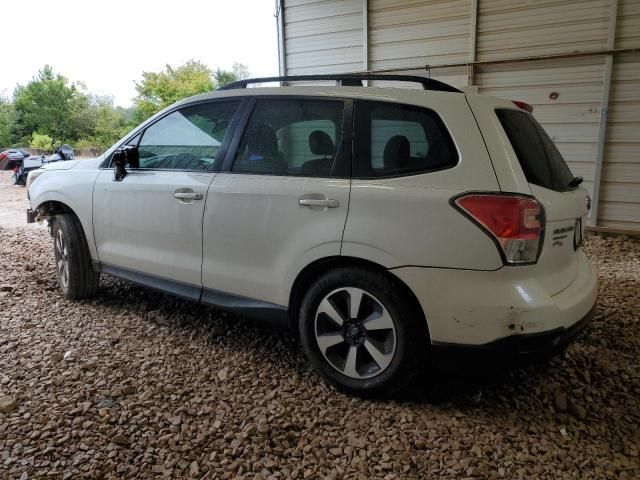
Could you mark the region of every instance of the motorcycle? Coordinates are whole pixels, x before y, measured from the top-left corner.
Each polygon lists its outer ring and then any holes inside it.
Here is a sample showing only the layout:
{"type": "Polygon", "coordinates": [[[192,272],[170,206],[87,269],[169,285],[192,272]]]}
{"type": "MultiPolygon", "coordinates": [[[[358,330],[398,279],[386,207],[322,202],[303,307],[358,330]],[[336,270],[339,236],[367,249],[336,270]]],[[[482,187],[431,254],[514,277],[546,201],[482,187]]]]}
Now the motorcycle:
{"type": "Polygon", "coordinates": [[[47,164],[59,161],[72,160],[75,158],[73,148],[66,144],[63,144],[55,150],[53,154],[49,156],[45,154],[27,157],[17,163],[13,170],[14,174],[13,177],[14,185],[26,185],[27,177],[30,171],[40,168],[47,164]]]}

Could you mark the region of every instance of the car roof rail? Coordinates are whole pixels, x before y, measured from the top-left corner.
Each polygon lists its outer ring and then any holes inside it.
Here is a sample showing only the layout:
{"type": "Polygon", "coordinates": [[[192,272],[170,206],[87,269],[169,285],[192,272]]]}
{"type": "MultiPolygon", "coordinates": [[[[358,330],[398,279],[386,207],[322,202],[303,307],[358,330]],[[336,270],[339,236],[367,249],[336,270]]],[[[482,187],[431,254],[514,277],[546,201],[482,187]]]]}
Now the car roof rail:
{"type": "Polygon", "coordinates": [[[462,93],[462,91],[450,85],[440,81],[429,78],[413,75],[385,74],[363,73],[351,73],[349,74],[323,74],[299,75],[254,78],[236,81],[218,88],[217,90],[226,90],[246,88],[250,84],[262,83],[281,82],[315,81],[320,80],[334,80],[338,86],[363,86],[362,80],[381,81],[392,81],[417,83],[421,84],[424,90],[431,90],[438,91],[462,93]]]}

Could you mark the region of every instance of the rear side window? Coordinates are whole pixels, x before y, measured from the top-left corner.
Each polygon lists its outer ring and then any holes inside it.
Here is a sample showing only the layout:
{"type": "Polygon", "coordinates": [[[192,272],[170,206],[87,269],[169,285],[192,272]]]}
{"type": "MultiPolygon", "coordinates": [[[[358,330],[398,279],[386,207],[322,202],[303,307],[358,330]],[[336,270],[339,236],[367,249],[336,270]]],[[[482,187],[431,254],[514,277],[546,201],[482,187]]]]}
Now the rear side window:
{"type": "Polygon", "coordinates": [[[354,152],[354,178],[370,178],[412,175],[450,168],[456,165],[458,161],[457,150],[444,124],[435,112],[425,108],[381,102],[360,101],[356,102],[356,120],[354,152]]]}
{"type": "Polygon", "coordinates": [[[573,189],[570,184],[574,177],[554,143],[547,134],[539,123],[528,113],[516,110],[504,109],[498,109],[496,113],[505,131],[516,154],[522,169],[528,182],[555,191],[568,191],[573,189]]]}
{"type": "Polygon", "coordinates": [[[232,171],[242,173],[315,177],[329,177],[338,175],[336,164],[340,163],[344,106],[343,101],[300,99],[266,99],[257,101],[243,135],[232,166],[232,171]]]}

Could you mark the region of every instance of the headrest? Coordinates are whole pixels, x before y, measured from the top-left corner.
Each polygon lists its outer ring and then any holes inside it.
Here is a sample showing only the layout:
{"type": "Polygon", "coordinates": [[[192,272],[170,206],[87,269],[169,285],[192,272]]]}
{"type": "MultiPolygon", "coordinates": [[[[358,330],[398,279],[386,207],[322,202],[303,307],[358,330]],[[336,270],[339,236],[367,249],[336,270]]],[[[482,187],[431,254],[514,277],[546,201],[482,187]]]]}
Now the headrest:
{"type": "Polygon", "coordinates": [[[310,134],[309,139],[309,146],[312,154],[317,155],[329,156],[334,154],[335,148],[333,142],[330,137],[326,132],[319,130],[315,130],[310,134]]]}
{"type": "Polygon", "coordinates": [[[251,153],[263,156],[271,156],[277,154],[278,150],[277,136],[274,130],[268,125],[260,123],[254,126],[248,133],[248,148],[251,153]]]}
{"type": "Polygon", "coordinates": [[[385,147],[383,155],[383,163],[385,168],[391,168],[395,169],[404,167],[409,163],[410,157],[410,142],[404,135],[396,135],[388,141],[385,147]]]}

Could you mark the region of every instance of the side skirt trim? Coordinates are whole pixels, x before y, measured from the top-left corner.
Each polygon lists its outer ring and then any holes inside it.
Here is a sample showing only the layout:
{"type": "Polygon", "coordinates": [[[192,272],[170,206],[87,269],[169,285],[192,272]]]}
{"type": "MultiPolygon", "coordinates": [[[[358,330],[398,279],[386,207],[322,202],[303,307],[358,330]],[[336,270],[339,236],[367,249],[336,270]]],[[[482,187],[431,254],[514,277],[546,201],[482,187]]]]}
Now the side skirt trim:
{"type": "Polygon", "coordinates": [[[92,262],[94,270],[130,281],[137,284],[211,306],[279,326],[288,326],[288,311],[287,307],[271,303],[218,291],[180,282],[95,261],[92,262]]]}
{"type": "Polygon", "coordinates": [[[234,295],[206,288],[202,292],[201,303],[211,305],[235,313],[269,323],[281,326],[288,326],[288,310],[286,307],[262,301],[234,295]]]}
{"type": "Polygon", "coordinates": [[[202,290],[201,287],[180,282],[170,280],[160,277],[140,272],[119,267],[103,263],[100,263],[100,271],[129,281],[147,287],[194,301],[199,303],[202,290]]]}

